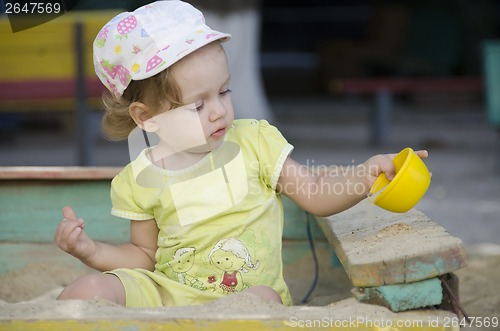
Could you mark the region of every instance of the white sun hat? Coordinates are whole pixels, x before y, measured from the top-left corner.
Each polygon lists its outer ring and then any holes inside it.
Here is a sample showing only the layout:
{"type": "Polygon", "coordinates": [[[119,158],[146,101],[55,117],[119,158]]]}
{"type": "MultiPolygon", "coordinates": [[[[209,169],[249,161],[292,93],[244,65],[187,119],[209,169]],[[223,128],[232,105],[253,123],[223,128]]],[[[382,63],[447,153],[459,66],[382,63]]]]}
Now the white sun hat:
{"type": "Polygon", "coordinates": [[[153,76],[172,65],[180,59],[198,49],[216,40],[227,41],[232,35],[213,30],[205,24],[205,20],[203,14],[191,5],[185,2],[174,0],[167,0],[163,1],[157,1],[139,8],[132,12],[122,12],[108,22],[101,30],[94,41],[93,48],[95,72],[104,85],[116,96],[121,96],[131,80],[142,80],[153,76]]]}

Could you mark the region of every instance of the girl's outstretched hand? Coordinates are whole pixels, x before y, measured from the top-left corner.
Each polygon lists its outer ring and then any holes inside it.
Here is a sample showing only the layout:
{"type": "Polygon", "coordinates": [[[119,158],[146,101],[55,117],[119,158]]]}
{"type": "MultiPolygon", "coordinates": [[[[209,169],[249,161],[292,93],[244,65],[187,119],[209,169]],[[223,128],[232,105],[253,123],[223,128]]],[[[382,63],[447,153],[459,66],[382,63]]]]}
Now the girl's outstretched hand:
{"type": "MultiPolygon", "coordinates": [[[[365,169],[365,173],[367,178],[367,183],[369,187],[372,187],[375,181],[380,174],[384,173],[388,180],[392,180],[395,175],[395,168],[392,159],[398,154],[394,153],[395,154],[384,154],[376,155],[367,160],[363,165],[365,169]]],[[[427,150],[419,150],[414,152],[421,158],[424,159],[428,157],[428,154],[427,150]]]]}
{"type": "Polygon", "coordinates": [[[55,241],[58,247],[64,251],[83,261],[90,260],[96,253],[96,243],[89,237],[88,237],[84,230],[85,222],[81,219],[76,217],[72,208],[67,206],[62,209],[63,218],[58,225],[55,236],[55,241]]]}

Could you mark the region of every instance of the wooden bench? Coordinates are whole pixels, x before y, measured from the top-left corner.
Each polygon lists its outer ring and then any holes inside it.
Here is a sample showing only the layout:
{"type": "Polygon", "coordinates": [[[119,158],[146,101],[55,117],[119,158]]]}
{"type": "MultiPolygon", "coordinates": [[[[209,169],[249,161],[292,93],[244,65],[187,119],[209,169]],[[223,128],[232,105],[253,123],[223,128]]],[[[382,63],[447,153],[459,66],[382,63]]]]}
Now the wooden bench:
{"type": "Polygon", "coordinates": [[[352,283],[359,290],[354,292],[359,299],[366,301],[375,299],[395,311],[405,310],[440,304],[443,299],[440,279],[438,277],[449,274],[466,266],[467,262],[465,250],[461,240],[453,236],[422,213],[414,209],[402,214],[387,212],[366,199],[356,206],[336,215],[325,218],[318,218],[318,223],[333,247],[352,283]]]}
{"type": "Polygon", "coordinates": [[[0,38],[2,45],[0,52],[0,62],[2,66],[0,73],[0,113],[63,111],[76,111],[77,139],[80,165],[89,165],[91,153],[89,119],[92,109],[100,108],[101,93],[105,89],[94,73],[92,54],[92,44],[95,37],[104,24],[118,12],[116,11],[87,11],[85,12],[69,12],[58,18],[30,29],[13,33],[7,16],[0,17],[0,38]]]}
{"type": "Polygon", "coordinates": [[[417,78],[397,78],[389,77],[358,79],[332,80],[329,85],[330,93],[339,94],[354,93],[374,95],[374,109],[371,126],[371,144],[378,146],[387,142],[387,135],[390,129],[390,122],[392,113],[393,97],[394,94],[421,92],[434,93],[442,92],[451,93],[480,92],[484,90],[482,77],[476,76],[464,76],[460,77],[439,77],[417,78]]]}

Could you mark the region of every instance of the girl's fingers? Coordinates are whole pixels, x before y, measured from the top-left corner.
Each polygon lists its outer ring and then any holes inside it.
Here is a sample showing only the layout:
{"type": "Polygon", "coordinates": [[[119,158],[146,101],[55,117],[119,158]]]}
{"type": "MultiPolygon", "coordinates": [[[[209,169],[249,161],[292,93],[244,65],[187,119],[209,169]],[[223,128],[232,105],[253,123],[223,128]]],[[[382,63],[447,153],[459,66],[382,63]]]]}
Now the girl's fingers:
{"type": "Polygon", "coordinates": [[[414,152],[421,158],[427,158],[429,154],[427,150],[419,150],[414,152]]]}
{"type": "Polygon", "coordinates": [[[80,229],[80,231],[83,226],[83,222],[81,219],[77,220],[62,219],[60,223],[56,232],[56,242],[63,246],[67,246],[67,244],[70,239],[71,234],[73,233],[75,229],[79,228],[80,229]]]}
{"type": "Polygon", "coordinates": [[[75,214],[73,210],[70,206],[64,206],[62,210],[63,217],[64,219],[75,220],[76,218],[75,214]]]}
{"type": "Polygon", "coordinates": [[[82,228],[78,226],[77,226],[70,232],[67,238],[66,243],[68,249],[71,250],[75,249],[77,245],[78,239],[80,235],[82,232],[82,228]]]}

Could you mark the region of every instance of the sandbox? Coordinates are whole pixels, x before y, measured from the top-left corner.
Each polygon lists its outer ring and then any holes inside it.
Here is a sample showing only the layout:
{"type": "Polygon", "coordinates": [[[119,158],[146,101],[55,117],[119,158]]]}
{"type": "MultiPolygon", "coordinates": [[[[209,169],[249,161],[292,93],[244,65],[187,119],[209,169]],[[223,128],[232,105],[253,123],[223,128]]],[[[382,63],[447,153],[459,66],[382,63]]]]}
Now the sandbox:
{"type": "MultiPolygon", "coordinates": [[[[305,222],[296,206],[285,204],[286,223],[283,254],[286,279],[296,306],[286,307],[264,301],[249,294],[237,294],[206,305],[163,309],[135,309],[120,307],[105,301],[57,301],[56,297],[62,288],[77,277],[91,271],[75,259],[58,249],[53,242],[53,233],[61,217],[60,209],[69,203],[86,218],[89,233],[98,240],[122,242],[128,239],[128,224],[109,217],[109,181],[118,169],[74,168],[3,168],[0,183],[0,203],[2,214],[0,221],[0,330],[245,330],[282,330],[294,328],[345,330],[458,330],[456,322],[461,316],[431,307],[396,313],[382,306],[358,302],[351,293],[353,286],[341,265],[337,263],[333,249],[317,226],[312,229],[319,263],[319,282],[309,301],[303,305],[299,303],[312,285],[314,264],[305,234],[305,222]]],[[[493,289],[497,287],[500,262],[499,255],[485,256],[473,253],[470,257],[469,266],[456,272],[461,280],[461,299],[470,316],[495,317],[500,317],[500,299],[493,289]],[[483,284],[478,290],[476,284],[483,284]]]]}

